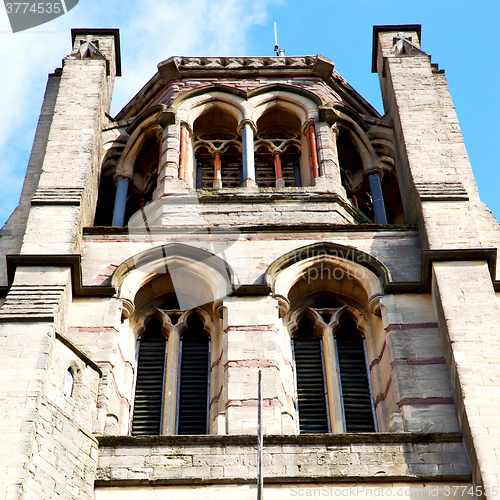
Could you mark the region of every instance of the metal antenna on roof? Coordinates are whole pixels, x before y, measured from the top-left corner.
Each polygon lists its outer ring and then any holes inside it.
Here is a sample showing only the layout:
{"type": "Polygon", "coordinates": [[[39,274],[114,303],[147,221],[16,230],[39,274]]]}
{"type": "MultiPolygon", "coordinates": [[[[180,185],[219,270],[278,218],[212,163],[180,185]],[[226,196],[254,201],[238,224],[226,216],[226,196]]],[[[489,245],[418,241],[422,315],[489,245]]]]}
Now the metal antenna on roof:
{"type": "Polygon", "coordinates": [[[274,51],[276,52],[276,56],[277,56],[281,57],[285,55],[285,50],[280,50],[278,45],[277,34],[277,29],[276,22],[274,22],[274,28],[275,40],[275,44],[274,51]]]}

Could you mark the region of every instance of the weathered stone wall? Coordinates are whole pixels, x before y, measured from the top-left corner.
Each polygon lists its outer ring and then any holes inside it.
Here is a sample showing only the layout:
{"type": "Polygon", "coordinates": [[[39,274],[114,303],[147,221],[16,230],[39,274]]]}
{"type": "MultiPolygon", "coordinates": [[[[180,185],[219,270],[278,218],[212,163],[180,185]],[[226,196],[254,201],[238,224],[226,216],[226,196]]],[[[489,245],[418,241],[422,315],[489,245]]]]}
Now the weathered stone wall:
{"type": "MultiPolygon", "coordinates": [[[[378,32],[376,64],[381,84],[385,108],[393,120],[398,153],[398,173],[404,188],[405,212],[409,221],[419,222],[423,248],[460,250],[485,247],[490,244],[498,249],[498,224],[490,219],[491,229],[485,230],[485,209],[477,203],[477,192],[456,117],[444,77],[435,64],[431,65],[430,56],[421,51],[417,33],[410,29],[406,34],[404,27],[383,28],[378,32]]],[[[476,483],[491,489],[500,485],[499,449],[494,443],[499,430],[490,415],[497,414],[496,396],[499,390],[498,375],[498,343],[495,331],[500,321],[500,312],[486,261],[446,262],[433,263],[433,281],[432,292],[454,397],[459,410],[458,415],[461,429],[464,433],[476,483]]]]}
{"type": "Polygon", "coordinates": [[[75,498],[92,500],[94,496],[93,478],[97,467],[98,443],[92,435],[92,425],[95,419],[97,390],[99,375],[94,364],[88,365],[85,359],[79,356],[60,340],[55,340],[47,369],[47,379],[44,394],[40,402],[31,462],[25,487],[26,498],[37,498],[44,499],[51,498],[55,491],[61,499],[71,500],[75,498]],[[75,380],[72,395],[64,394],[63,389],[66,369],[71,369],[75,380]]]}
{"type": "MultiPolygon", "coordinates": [[[[2,498],[45,499],[57,494],[64,498],[92,499],[97,446],[92,434],[98,383],[80,367],[81,382],[76,386],[75,405],[63,403],[57,393],[59,369],[70,361],[61,352],[56,336],[65,332],[70,313],[73,284],[69,266],[24,260],[25,265],[17,267],[12,285],[0,312],[0,378],[3,382],[0,392],[2,407],[1,432],[7,444],[0,452],[0,486],[2,498]]],[[[93,218],[100,167],[101,130],[110,102],[115,71],[114,56],[114,36],[103,36],[101,49],[108,58],[109,67],[104,58],[88,60],[69,56],[65,59],[63,71],[50,80],[43,111],[44,116],[40,123],[16,224],[19,237],[11,251],[25,255],[70,254],[81,249],[82,226],[90,224],[93,218]]],[[[78,38],[75,48],[81,46],[78,38]]]]}

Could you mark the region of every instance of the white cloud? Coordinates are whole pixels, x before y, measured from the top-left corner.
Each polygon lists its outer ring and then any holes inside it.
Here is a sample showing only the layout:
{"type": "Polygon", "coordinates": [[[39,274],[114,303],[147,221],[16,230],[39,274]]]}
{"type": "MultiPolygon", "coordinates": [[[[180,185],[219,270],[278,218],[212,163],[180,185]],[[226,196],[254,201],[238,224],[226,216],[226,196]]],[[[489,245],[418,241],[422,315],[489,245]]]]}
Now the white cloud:
{"type": "Polygon", "coordinates": [[[112,113],[116,114],[155,73],[159,62],[173,55],[242,55],[245,51],[249,30],[256,24],[265,23],[267,7],[280,0],[220,0],[216,2],[205,0],[149,0],[122,2],[115,0],[100,2],[96,0],[81,0],[77,6],[67,14],[42,26],[12,35],[5,9],[0,4],[0,57],[2,69],[0,79],[0,171],[3,181],[0,185],[0,228],[17,205],[36,127],[48,74],[61,65],[61,59],[70,52],[70,28],[75,27],[119,27],[121,36],[123,67],[123,77],[117,79],[112,113]]]}
{"type": "Polygon", "coordinates": [[[280,0],[227,0],[215,2],[208,0],[187,0],[172,2],[161,0],[144,0],[141,4],[141,13],[130,18],[122,31],[122,50],[124,78],[116,82],[115,99],[113,106],[113,113],[118,112],[156,72],[158,63],[173,55],[197,55],[214,56],[241,55],[245,53],[248,32],[254,25],[265,23],[268,6],[276,3],[280,0]]]}

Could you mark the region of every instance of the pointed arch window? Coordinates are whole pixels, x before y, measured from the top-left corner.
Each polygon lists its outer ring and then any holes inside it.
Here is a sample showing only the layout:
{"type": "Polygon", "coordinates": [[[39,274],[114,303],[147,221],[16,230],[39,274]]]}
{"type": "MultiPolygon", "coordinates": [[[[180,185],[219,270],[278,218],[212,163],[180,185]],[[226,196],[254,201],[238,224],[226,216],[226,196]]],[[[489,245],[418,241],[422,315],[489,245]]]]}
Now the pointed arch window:
{"type": "Polygon", "coordinates": [[[164,397],[164,386],[167,350],[167,342],[163,335],[160,321],[153,317],[148,323],[144,334],[138,342],[137,371],[132,429],[132,435],[154,435],[161,434],[163,401],[164,397]]]}
{"type": "Polygon", "coordinates": [[[66,369],[65,377],[63,387],[63,393],[67,396],[72,397],[73,395],[74,383],[74,377],[73,372],[71,368],[66,369]]]}
{"type": "Polygon", "coordinates": [[[297,404],[299,415],[299,425],[300,433],[328,433],[330,429],[327,406],[327,398],[323,359],[323,345],[321,340],[314,335],[314,324],[309,317],[304,316],[299,320],[298,329],[293,338],[293,351],[295,363],[297,390],[297,404]]]}
{"type": "MultiPolygon", "coordinates": [[[[131,429],[132,435],[159,435],[167,432],[168,412],[175,411],[175,433],[180,434],[208,434],[210,362],[210,338],[202,320],[196,311],[163,311],[165,320],[169,326],[168,341],[159,315],[154,315],[146,321],[145,331],[138,342],[137,369],[134,404],[131,429]]],[[[174,433],[173,425],[170,432],[174,433]]]]}
{"type": "Polygon", "coordinates": [[[366,356],[365,340],[356,327],[352,319],[347,313],[340,318],[339,328],[335,333],[335,344],[340,382],[340,387],[344,426],[346,432],[376,432],[374,413],[374,408],[366,356]]]}
{"type": "Polygon", "coordinates": [[[300,433],[325,433],[333,430],[347,432],[376,432],[377,428],[364,338],[345,306],[338,308],[323,308],[303,307],[297,312],[296,328],[292,340],[297,391],[297,408],[300,433]]]}
{"type": "Polygon", "coordinates": [[[187,330],[183,334],[181,342],[178,400],[177,434],[208,434],[208,411],[210,359],[210,342],[205,331],[203,323],[199,317],[195,316],[189,319],[187,330]]]}
{"type": "Polygon", "coordinates": [[[235,118],[223,110],[216,107],[198,117],[193,124],[193,145],[195,165],[194,182],[197,189],[228,188],[240,186],[242,181],[242,142],[237,130],[237,122],[235,118]]]}
{"type": "Polygon", "coordinates": [[[254,142],[255,158],[256,182],[259,187],[302,187],[301,176],[301,133],[300,120],[295,116],[280,108],[273,108],[260,117],[257,123],[258,132],[254,142]]]}

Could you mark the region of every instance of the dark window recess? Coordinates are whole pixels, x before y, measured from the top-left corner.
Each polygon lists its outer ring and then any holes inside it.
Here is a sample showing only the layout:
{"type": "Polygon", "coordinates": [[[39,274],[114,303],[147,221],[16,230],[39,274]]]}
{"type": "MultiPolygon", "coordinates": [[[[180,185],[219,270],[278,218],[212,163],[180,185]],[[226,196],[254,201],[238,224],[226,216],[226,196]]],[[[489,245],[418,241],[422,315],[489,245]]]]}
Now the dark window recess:
{"type": "Polygon", "coordinates": [[[112,176],[108,176],[101,179],[99,187],[99,191],[94,222],[94,226],[111,226],[114,208],[116,193],[116,186],[112,176]]]}
{"type": "Polygon", "coordinates": [[[177,434],[206,434],[208,430],[208,418],[209,360],[209,341],[202,332],[201,320],[195,319],[190,325],[188,335],[182,340],[179,391],[178,422],[177,434]]]}
{"type": "Polygon", "coordinates": [[[325,433],[329,432],[322,355],[322,350],[320,340],[313,338],[294,338],[293,343],[294,355],[296,371],[299,420],[300,433],[325,433]]]}
{"type": "Polygon", "coordinates": [[[134,409],[132,425],[132,435],[157,435],[161,434],[161,423],[164,375],[166,351],[166,342],[164,339],[156,340],[147,340],[140,340],[139,348],[138,367],[136,385],[134,409]]]}
{"type": "Polygon", "coordinates": [[[350,318],[345,318],[341,323],[341,329],[336,335],[336,344],[339,366],[342,401],[344,413],[346,432],[375,432],[375,428],[371,396],[367,371],[363,339],[356,329],[350,318]]]}

